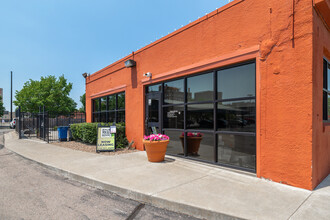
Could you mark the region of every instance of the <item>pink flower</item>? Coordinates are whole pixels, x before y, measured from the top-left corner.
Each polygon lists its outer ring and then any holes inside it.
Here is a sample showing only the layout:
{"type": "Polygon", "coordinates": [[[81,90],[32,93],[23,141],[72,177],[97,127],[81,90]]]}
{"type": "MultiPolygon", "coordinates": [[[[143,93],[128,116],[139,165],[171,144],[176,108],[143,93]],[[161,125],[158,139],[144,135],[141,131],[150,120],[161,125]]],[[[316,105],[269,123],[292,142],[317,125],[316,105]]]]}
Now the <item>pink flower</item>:
{"type": "MultiPolygon", "coordinates": [[[[191,132],[187,132],[187,137],[201,137],[204,135],[202,133],[198,132],[199,133],[191,132]]],[[[184,136],[184,132],[182,132],[182,136],[184,136]]]]}
{"type": "Polygon", "coordinates": [[[169,140],[169,137],[165,135],[161,134],[152,134],[148,136],[144,135],[144,139],[143,137],[144,140],[157,141],[169,140]]]}

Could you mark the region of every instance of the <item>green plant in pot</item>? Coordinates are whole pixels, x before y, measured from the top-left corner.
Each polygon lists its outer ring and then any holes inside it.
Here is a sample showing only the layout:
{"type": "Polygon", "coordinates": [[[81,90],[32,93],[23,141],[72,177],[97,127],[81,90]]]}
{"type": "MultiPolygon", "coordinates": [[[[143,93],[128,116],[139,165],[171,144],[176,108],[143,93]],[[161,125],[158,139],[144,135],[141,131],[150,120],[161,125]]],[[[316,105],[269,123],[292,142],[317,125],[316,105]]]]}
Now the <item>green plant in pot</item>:
{"type": "MultiPolygon", "coordinates": [[[[193,132],[188,132],[187,135],[187,151],[188,155],[198,155],[198,151],[199,151],[200,144],[203,138],[203,134],[198,132],[197,133],[193,132]]],[[[184,133],[183,131],[180,137],[180,139],[182,144],[183,152],[184,150],[184,133]]]]}

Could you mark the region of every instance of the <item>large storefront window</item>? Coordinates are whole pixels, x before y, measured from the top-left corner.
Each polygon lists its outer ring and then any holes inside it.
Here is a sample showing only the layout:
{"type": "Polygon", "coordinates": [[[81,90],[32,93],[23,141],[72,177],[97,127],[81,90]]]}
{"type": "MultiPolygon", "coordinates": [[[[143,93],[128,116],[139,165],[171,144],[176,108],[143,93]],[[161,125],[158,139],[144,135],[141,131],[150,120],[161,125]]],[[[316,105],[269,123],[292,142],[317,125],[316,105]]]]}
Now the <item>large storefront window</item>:
{"type": "MultiPolygon", "coordinates": [[[[160,131],[166,134],[170,137],[170,141],[167,152],[168,154],[194,158],[199,160],[212,162],[255,171],[256,167],[256,125],[255,62],[251,61],[236,65],[181,78],[149,86],[146,89],[147,94],[156,93],[161,97],[158,101],[161,111],[159,114],[162,118],[159,132],[160,131]],[[197,133],[202,133],[202,137],[193,139],[190,136],[197,133]]],[[[155,100],[151,99],[149,105],[155,100]]],[[[150,122],[150,113],[148,119],[150,122]]]]}
{"type": "Polygon", "coordinates": [[[330,64],[325,58],[323,61],[323,120],[325,121],[329,121],[330,115],[330,64]]]}
{"type": "Polygon", "coordinates": [[[104,97],[98,98],[93,100],[93,122],[105,122],[109,123],[117,122],[115,123],[121,122],[125,122],[125,93],[117,93],[119,94],[115,94],[104,97]]]}

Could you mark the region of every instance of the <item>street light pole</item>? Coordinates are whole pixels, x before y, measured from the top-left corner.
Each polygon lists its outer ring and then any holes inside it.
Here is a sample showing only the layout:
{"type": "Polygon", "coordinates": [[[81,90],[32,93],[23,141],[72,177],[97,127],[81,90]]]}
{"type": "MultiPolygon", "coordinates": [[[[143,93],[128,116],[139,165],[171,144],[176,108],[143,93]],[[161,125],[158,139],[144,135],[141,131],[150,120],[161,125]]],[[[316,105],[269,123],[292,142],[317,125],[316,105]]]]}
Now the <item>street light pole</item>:
{"type": "Polygon", "coordinates": [[[10,123],[13,119],[12,118],[12,70],[11,73],[11,98],[10,111],[10,123]]]}

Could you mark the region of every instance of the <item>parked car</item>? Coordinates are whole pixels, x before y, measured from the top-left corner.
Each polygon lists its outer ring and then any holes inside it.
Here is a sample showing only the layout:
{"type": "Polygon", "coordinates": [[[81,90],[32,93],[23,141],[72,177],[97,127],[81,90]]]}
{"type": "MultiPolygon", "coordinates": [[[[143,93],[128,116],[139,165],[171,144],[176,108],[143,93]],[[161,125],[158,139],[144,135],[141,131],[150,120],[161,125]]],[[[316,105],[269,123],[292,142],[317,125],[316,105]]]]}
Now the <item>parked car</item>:
{"type": "Polygon", "coordinates": [[[10,128],[15,129],[16,125],[16,119],[13,119],[10,123],[10,128]]]}

